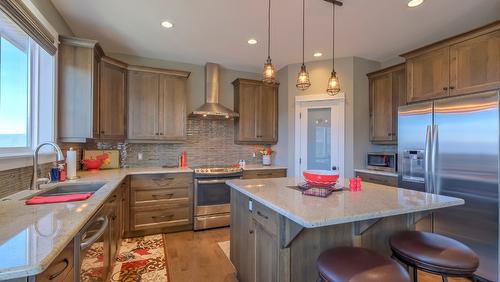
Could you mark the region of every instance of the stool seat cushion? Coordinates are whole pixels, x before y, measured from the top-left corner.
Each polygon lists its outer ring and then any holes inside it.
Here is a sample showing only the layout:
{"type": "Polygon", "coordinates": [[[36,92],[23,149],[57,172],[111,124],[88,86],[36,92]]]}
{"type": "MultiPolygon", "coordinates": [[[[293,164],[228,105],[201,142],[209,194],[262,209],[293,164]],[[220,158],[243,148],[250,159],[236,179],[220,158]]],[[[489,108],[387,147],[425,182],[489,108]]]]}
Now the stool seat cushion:
{"type": "Polygon", "coordinates": [[[368,249],[353,247],[338,247],[326,251],[321,254],[317,260],[317,264],[321,278],[326,281],[333,282],[372,282],[376,281],[391,282],[410,282],[410,276],[403,267],[393,260],[368,249]]]}
{"type": "Polygon", "coordinates": [[[468,247],[462,243],[448,237],[433,233],[414,231],[404,231],[395,234],[390,239],[390,245],[392,250],[397,257],[416,266],[435,272],[455,274],[472,273],[479,267],[479,260],[476,254],[468,247]]]}

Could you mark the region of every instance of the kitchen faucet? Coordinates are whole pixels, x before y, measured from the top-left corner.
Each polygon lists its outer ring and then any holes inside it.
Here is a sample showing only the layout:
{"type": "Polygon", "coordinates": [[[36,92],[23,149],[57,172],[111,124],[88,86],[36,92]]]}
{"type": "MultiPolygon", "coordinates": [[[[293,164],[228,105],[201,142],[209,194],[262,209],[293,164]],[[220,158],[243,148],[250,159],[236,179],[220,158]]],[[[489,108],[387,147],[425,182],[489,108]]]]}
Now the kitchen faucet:
{"type": "Polygon", "coordinates": [[[31,188],[31,190],[39,190],[41,184],[47,184],[51,181],[50,180],[49,178],[38,178],[38,155],[40,148],[46,145],[50,145],[51,146],[55,149],[57,153],[56,158],[56,162],[64,161],[64,157],[63,153],[58,145],[52,142],[45,142],[40,144],[39,144],[34,151],[33,156],[33,178],[31,188]]]}

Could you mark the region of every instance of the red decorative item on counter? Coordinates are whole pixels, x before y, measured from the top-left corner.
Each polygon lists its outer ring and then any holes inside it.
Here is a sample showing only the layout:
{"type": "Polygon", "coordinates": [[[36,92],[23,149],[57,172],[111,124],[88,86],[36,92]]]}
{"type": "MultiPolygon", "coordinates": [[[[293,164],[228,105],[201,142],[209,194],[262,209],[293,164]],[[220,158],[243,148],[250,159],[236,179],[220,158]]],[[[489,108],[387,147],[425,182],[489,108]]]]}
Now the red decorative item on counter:
{"type": "Polygon", "coordinates": [[[186,151],[183,151],[181,154],[181,167],[183,168],[187,167],[187,155],[186,151]]]}
{"type": "Polygon", "coordinates": [[[339,175],[337,171],[319,170],[305,170],[303,173],[304,178],[306,182],[317,186],[321,186],[325,187],[335,185],[338,179],[339,179],[339,175]]]}
{"type": "Polygon", "coordinates": [[[92,171],[99,170],[102,165],[104,161],[108,159],[108,154],[104,153],[104,154],[97,156],[96,155],[96,159],[91,159],[83,160],[81,161],[85,168],[86,169],[90,171],[92,171]]]}
{"type": "Polygon", "coordinates": [[[356,192],[361,191],[361,178],[359,177],[355,177],[357,178],[350,178],[349,181],[349,191],[352,192],[356,192]]]}
{"type": "Polygon", "coordinates": [[[81,193],[79,194],[62,195],[56,196],[35,196],[26,201],[25,204],[28,205],[45,204],[54,203],[69,202],[86,200],[92,196],[92,193],[81,193]]]}

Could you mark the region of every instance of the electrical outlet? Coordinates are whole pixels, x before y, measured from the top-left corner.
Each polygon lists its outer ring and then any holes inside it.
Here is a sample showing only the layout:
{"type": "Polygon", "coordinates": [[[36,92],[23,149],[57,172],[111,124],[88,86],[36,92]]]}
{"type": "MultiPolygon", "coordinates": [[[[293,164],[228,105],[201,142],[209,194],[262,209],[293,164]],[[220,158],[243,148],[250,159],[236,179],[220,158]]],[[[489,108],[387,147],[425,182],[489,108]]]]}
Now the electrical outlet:
{"type": "Polygon", "coordinates": [[[252,157],[255,158],[256,158],[256,154],[257,153],[253,152],[252,157]]]}
{"type": "Polygon", "coordinates": [[[142,162],[143,158],[143,153],[141,152],[139,152],[137,156],[138,160],[141,160],[142,162]]]}

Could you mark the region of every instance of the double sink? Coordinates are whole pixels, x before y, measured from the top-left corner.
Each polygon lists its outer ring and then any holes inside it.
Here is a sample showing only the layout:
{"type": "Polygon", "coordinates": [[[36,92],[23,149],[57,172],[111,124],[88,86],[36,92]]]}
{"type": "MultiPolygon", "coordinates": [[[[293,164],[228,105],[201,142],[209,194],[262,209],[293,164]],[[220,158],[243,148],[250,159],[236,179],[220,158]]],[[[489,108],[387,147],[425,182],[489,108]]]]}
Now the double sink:
{"type": "Polygon", "coordinates": [[[55,184],[55,186],[47,189],[35,194],[28,196],[22,200],[27,200],[33,197],[38,196],[58,196],[74,194],[85,193],[91,193],[93,194],[101,188],[107,183],[105,182],[92,182],[90,183],[73,183],[69,184],[65,183],[63,184],[55,184]]]}

